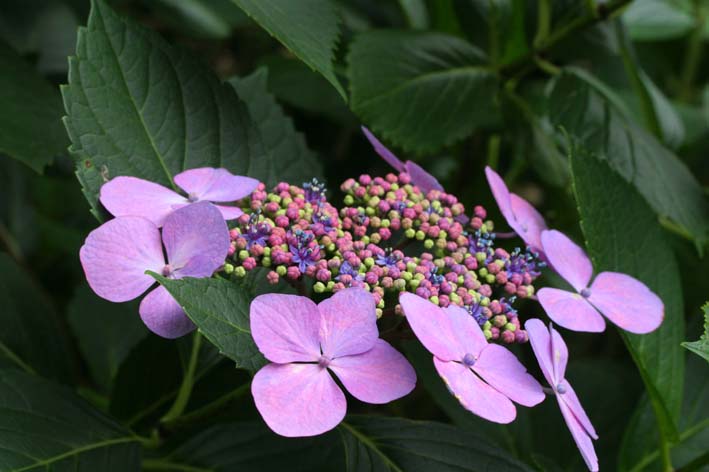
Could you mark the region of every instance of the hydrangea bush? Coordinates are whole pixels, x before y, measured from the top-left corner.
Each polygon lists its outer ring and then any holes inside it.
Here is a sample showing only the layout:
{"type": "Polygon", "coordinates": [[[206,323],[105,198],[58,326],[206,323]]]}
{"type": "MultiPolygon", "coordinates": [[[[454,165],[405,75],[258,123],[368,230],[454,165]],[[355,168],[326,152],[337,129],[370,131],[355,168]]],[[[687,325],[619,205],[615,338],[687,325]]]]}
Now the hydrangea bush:
{"type": "MultiPolygon", "coordinates": [[[[335,2],[331,0],[195,0],[138,4],[91,0],[84,11],[55,0],[45,14],[54,21],[85,15],[60,89],[65,115],[57,149],[50,119],[30,118],[43,135],[12,134],[17,124],[0,121],[0,150],[41,172],[67,141],[76,179],[69,175],[68,157],[58,157],[41,178],[2,160],[8,190],[20,194],[26,181],[44,201],[38,208],[70,208],[78,230],[38,211],[29,227],[43,239],[36,260],[16,220],[1,221],[0,297],[5,303],[0,340],[0,471],[51,470],[300,471],[703,470],[708,462],[707,307],[700,341],[682,342],[701,327],[692,292],[708,288],[704,255],[709,239],[709,203],[691,157],[709,133],[709,122],[690,141],[685,124],[697,99],[705,7],[698,1],[670,15],[669,2],[652,3],[671,22],[690,21],[685,33],[653,36],[662,27],[643,23],[653,10],[629,0],[559,4],[552,2],[335,2]],[[677,97],[685,108],[672,104],[641,66],[635,43],[676,40],[686,33],[690,43],[677,97]],[[321,155],[313,153],[293,123],[305,128],[321,155]],[[22,141],[45,140],[42,152],[22,141]],[[277,53],[261,57],[265,43],[277,53]],[[604,45],[591,55],[588,44],[604,45]]],[[[0,41],[0,66],[8,67],[7,89],[32,107],[46,99],[50,118],[57,92],[17,55],[17,37],[10,47],[0,41]],[[11,87],[38,87],[35,96],[11,87]]],[[[15,205],[6,214],[28,213],[15,205]]]]}

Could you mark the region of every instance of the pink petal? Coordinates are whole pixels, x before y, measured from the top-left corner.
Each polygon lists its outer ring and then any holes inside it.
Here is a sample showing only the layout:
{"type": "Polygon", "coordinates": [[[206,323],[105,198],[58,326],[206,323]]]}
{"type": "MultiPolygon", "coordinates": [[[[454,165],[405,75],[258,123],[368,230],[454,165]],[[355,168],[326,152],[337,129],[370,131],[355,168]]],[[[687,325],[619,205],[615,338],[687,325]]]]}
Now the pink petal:
{"type": "Polygon", "coordinates": [[[510,197],[511,206],[514,217],[515,224],[509,223],[515,231],[525,242],[529,246],[537,251],[542,251],[541,232],[547,229],[545,221],[541,214],[530,204],[524,199],[511,192],[510,197]]]}
{"type": "Polygon", "coordinates": [[[516,224],[512,207],[510,193],[502,178],[493,170],[489,166],[484,169],[490,188],[502,215],[513,229],[516,224]]]}
{"type": "Polygon", "coordinates": [[[343,356],[359,354],[370,350],[379,337],[378,333],[375,301],[372,294],[361,288],[349,288],[337,292],[331,297],[319,303],[318,308],[321,316],[320,333],[320,346],[323,354],[331,359],[343,356]]]}
{"type": "Polygon", "coordinates": [[[590,260],[583,249],[577,245],[564,234],[556,230],[551,230],[547,231],[543,231],[541,237],[543,251],[552,267],[552,268],[578,292],[588,287],[590,281],[593,273],[593,268],[590,260]]]}
{"type": "Polygon", "coordinates": [[[375,137],[366,127],[362,126],[361,129],[377,153],[392,167],[398,172],[404,172],[405,168],[404,163],[399,159],[375,137]]]}
{"type": "Polygon", "coordinates": [[[605,322],[603,318],[589,302],[580,295],[563,290],[547,287],[543,287],[537,294],[537,298],[547,314],[554,322],[568,329],[576,331],[593,332],[601,332],[605,330],[605,322]]]}
{"type": "Polygon", "coordinates": [[[340,357],[332,361],[329,367],[337,376],[348,391],[355,397],[364,402],[378,404],[387,403],[406,395],[412,391],[416,383],[416,373],[406,358],[385,341],[378,339],[370,350],[362,354],[340,357]]]}
{"type": "Polygon", "coordinates": [[[440,359],[446,361],[460,361],[467,354],[476,355],[488,344],[479,326],[465,310],[459,307],[451,306],[444,310],[426,299],[410,293],[402,293],[399,299],[401,306],[412,329],[423,345],[433,354],[440,359]]]}
{"type": "Polygon", "coordinates": [[[140,304],[139,311],[141,318],[146,326],[156,334],[162,337],[172,339],[180,337],[194,330],[195,326],[177,302],[167,291],[164,287],[159,286],[147,294],[140,304]]]}
{"type": "Polygon", "coordinates": [[[532,407],[542,402],[545,397],[542,387],[531,375],[527,373],[526,369],[512,353],[504,347],[494,344],[490,344],[481,352],[472,369],[491,386],[515,402],[525,406],[532,407]]]}
{"type": "Polygon", "coordinates": [[[145,274],[145,270],[160,272],[165,264],[159,230],[155,224],[146,219],[138,217],[122,217],[108,221],[89,234],[80,250],[80,258],[88,283],[97,295],[114,302],[120,302],[132,300],[147,290],[156,281],[150,276],[145,274]]]}
{"type": "Polygon", "coordinates": [[[215,202],[231,202],[242,199],[254,191],[258,185],[259,181],[249,177],[234,175],[225,169],[221,168],[210,168],[206,167],[187,170],[177,174],[174,178],[175,183],[187,193],[193,196],[199,200],[203,200],[215,202]]]}
{"type": "Polygon", "coordinates": [[[661,325],[664,317],[664,306],[662,300],[644,284],[638,280],[625,274],[613,272],[602,272],[595,279],[590,289],[591,294],[589,300],[602,314],[619,327],[630,332],[641,334],[653,331],[661,325]]]}
{"type": "Polygon", "coordinates": [[[133,177],[121,176],[113,179],[103,185],[100,190],[100,200],[104,207],[113,215],[117,217],[126,216],[140,216],[148,219],[158,226],[162,226],[165,218],[179,205],[187,202],[186,198],[163,186],[149,181],[133,177]]]}
{"type": "Polygon", "coordinates": [[[558,394],[561,400],[567,405],[583,428],[584,428],[588,435],[594,439],[598,439],[597,434],[591,422],[581,404],[574,390],[567,380],[563,379],[560,383],[565,390],[565,394],[558,394]]]}
{"type": "Polygon", "coordinates": [[[532,348],[541,370],[549,385],[556,385],[558,381],[555,373],[552,352],[550,332],[541,320],[537,319],[530,319],[525,322],[524,326],[527,332],[532,348]]]}
{"type": "Polygon", "coordinates": [[[311,362],[320,360],[319,330],[321,319],[317,305],[307,297],[302,296],[279,294],[266,294],[256,297],[252,302],[250,308],[250,324],[252,336],[257,346],[267,359],[277,363],[300,362],[311,362]]]}
{"type": "Polygon", "coordinates": [[[165,220],[162,235],[169,263],[179,276],[204,277],[211,276],[216,269],[223,265],[230,246],[230,240],[227,226],[219,210],[209,202],[200,202],[185,206],[171,213],[165,220]]]}
{"type": "Polygon", "coordinates": [[[426,171],[420,166],[414,162],[410,161],[406,161],[405,165],[405,169],[411,178],[411,182],[421,190],[425,195],[431,190],[437,190],[442,191],[444,190],[443,186],[439,183],[435,177],[426,171]]]}
{"type": "Polygon", "coordinates": [[[551,337],[551,353],[554,371],[554,377],[557,383],[564,379],[568,360],[568,349],[563,339],[557,330],[555,330],[551,324],[549,328],[551,337]]]}
{"type": "Polygon", "coordinates": [[[219,205],[215,205],[219,210],[221,212],[222,216],[225,220],[231,220],[237,218],[243,214],[243,210],[237,207],[231,206],[219,205]]]}
{"type": "Polygon", "coordinates": [[[450,391],[461,404],[465,408],[475,414],[490,421],[504,424],[512,422],[516,416],[516,409],[513,403],[504,395],[485,383],[479,378],[465,365],[455,362],[446,362],[434,357],[433,361],[436,369],[450,391]]]}
{"type": "Polygon", "coordinates": [[[557,396],[558,402],[565,421],[589,470],[594,471],[598,471],[598,462],[592,441],[567,404],[562,398],[564,396],[557,396]]]}
{"type": "Polygon", "coordinates": [[[269,427],[279,435],[290,437],[313,436],[329,431],[342,421],[346,412],[346,398],[325,368],[315,364],[269,364],[258,371],[252,381],[251,390],[257,409],[269,427]]]}

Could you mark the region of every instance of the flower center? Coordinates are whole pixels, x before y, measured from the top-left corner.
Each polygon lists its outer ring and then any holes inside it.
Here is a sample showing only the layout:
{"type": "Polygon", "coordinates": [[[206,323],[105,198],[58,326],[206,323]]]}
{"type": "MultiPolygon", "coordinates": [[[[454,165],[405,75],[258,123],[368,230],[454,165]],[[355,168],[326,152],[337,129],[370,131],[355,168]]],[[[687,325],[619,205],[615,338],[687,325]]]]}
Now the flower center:
{"type": "Polygon", "coordinates": [[[198,196],[194,193],[189,193],[187,197],[188,201],[192,203],[196,202],[199,200],[198,196]]]}
{"type": "Polygon", "coordinates": [[[563,384],[558,384],[556,387],[556,392],[559,394],[565,394],[567,390],[566,389],[563,384]]]}
{"type": "Polygon", "coordinates": [[[590,289],[586,288],[585,287],[582,291],[581,289],[580,295],[585,298],[589,298],[591,296],[591,292],[590,289]]]}
{"type": "Polygon", "coordinates": [[[318,361],[318,365],[322,368],[326,368],[330,365],[331,361],[332,360],[328,357],[324,355],[321,355],[320,359],[318,361]]]}
{"type": "Polygon", "coordinates": [[[171,264],[168,264],[164,266],[162,270],[162,275],[165,277],[170,277],[174,271],[174,269],[171,264]]]}
{"type": "Polygon", "coordinates": [[[470,353],[466,353],[463,358],[462,361],[466,366],[471,367],[475,364],[476,360],[474,356],[470,353]]]}

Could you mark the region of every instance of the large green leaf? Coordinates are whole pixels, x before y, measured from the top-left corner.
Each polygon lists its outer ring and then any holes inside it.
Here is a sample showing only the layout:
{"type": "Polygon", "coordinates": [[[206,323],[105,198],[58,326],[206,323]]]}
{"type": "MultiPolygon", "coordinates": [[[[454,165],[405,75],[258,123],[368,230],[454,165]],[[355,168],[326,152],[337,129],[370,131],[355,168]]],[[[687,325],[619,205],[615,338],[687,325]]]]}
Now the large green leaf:
{"type": "Polygon", "coordinates": [[[676,427],[681,405],[684,370],[684,355],[679,344],[684,336],[683,301],[679,269],[670,245],[651,210],[637,192],[605,163],[577,149],[572,151],[572,171],[575,193],[588,250],[597,272],[606,270],[626,273],[641,280],[664,301],[665,317],[660,329],[645,335],[636,335],[620,331],[639,370],[651,399],[665,440],[676,438],[676,427]]]}
{"type": "Polygon", "coordinates": [[[0,469],[9,472],[34,471],[42,470],[51,471],[78,470],[112,472],[120,472],[140,470],[140,448],[138,439],[130,432],[92,407],[68,389],[31,375],[15,371],[0,371],[0,469]]]}
{"type": "Polygon", "coordinates": [[[310,67],[324,76],[337,90],[346,101],[347,95],[335,75],[333,64],[336,47],[340,32],[340,19],[334,3],[330,0],[300,0],[296,2],[289,0],[232,0],[248,15],[310,67]]]}
{"type": "Polygon", "coordinates": [[[114,379],[122,363],[132,350],[149,332],[138,315],[138,302],[136,301],[121,304],[109,302],[97,296],[89,287],[84,285],[77,290],[68,308],[68,320],[73,332],[77,339],[81,353],[87,364],[93,378],[99,386],[109,392],[114,379]]]}
{"type": "Polygon", "coordinates": [[[628,182],[632,183],[649,204],[659,215],[670,219],[679,224],[701,244],[709,238],[709,203],[701,186],[683,163],[652,136],[641,128],[621,111],[603,89],[601,84],[579,70],[567,69],[556,83],[550,98],[550,115],[555,124],[563,129],[571,138],[573,145],[585,153],[608,162],[612,168],[628,182]]]}
{"type": "Polygon", "coordinates": [[[0,253],[0,327],[0,357],[7,357],[26,371],[39,374],[52,379],[66,382],[72,378],[73,368],[71,363],[72,357],[68,348],[63,328],[58,321],[57,315],[47,297],[24,270],[20,267],[5,253],[0,253]]]}
{"type": "Polygon", "coordinates": [[[36,70],[28,64],[8,45],[0,39],[0,107],[2,111],[0,118],[0,155],[5,154],[22,162],[41,174],[46,165],[50,163],[54,157],[65,151],[68,142],[61,124],[62,107],[60,97],[56,88],[38,74],[36,70]]]}
{"type": "Polygon", "coordinates": [[[368,472],[372,471],[413,472],[435,471],[440,472],[466,471],[477,472],[527,471],[531,469],[514,459],[506,452],[498,449],[482,437],[449,425],[433,422],[414,421],[398,418],[354,416],[347,418],[339,427],[345,447],[346,467],[347,472],[368,472]]]}
{"type": "Polygon", "coordinates": [[[467,137],[477,127],[490,123],[496,116],[495,98],[497,90],[497,81],[482,52],[460,38],[437,33],[386,31],[374,31],[359,35],[351,46],[348,58],[348,72],[351,90],[351,108],[378,134],[405,149],[421,153],[434,151],[467,137]]]}
{"type": "Polygon", "coordinates": [[[188,440],[174,449],[154,458],[147,459],[143,462],[147,470],[172,470],[225,472],[232,471],[267,472],[278,470],[294,470],[300,472],[306,472],[342,470],[342,456],[337,434],[333,432],[310,438],[287,438],[279,436],[269,430],[261,421],[224,424],[213,426],[188,440]]]}
{"type": "Polygon", "coordinates": [[[314,154],[307,147],[304,136],[295,130],[292,120],[286,115],[276,101],[273,95],[269,94],[267,89],[268,79],[268,69],[260,68],[249,76],[242,78],[234,78],[229,81],[240,96],[244,98],[254,124],[255,131],[259,136],[265,156],[264,160],[266,173],[260,177],[269,184],[285,181],[298,185],[302,182],[309,181],[313,178],[322,178],[322,169],[314,154]]]}
{"type": "Polygon", "coordinates": [[[100,186],[104,179],[122,175],[132,175],[170,186],[174,175],[185,169],[204,166],[225,167],[234,173],[245,174],[262,179],[268,172],[268,167],[262,158],[260,144],[250,131],[251,123],[246,107],[228,84],[223,84],[197,59],[185,51],[171,46],[156,33],[118,15],[102,0],[93,0],[87,28],[80,28],[75,58],[70,57],[69,84],[62,88],[67,115],[65,124],[73,144],[70,149],[77,159],[77,173],[90,203],[95,207],[100,186]]]}
{"type": "Polygon", "coordinates": [[[704,328],[703,333],[698,341],[690,342],[683,342],[682,346],[694,353],[702,357],[709,362],[709,302],[702,307],[702,309],[704,316],[704,328]]]}
{"type": "Polygon", "coordinates": [[[231,281],[220,278],[206,278],[202,279],[188,278],[174,280],[155,275],[154,276],[179,303],[204,336],[218,348],[220,352],[235,361],[238,367],[255,372],[267,362],[256,346],[250,333],[249,308],[253,295],[251,291],[231,281]]]}
{"type": "Polygon", "coordinates": [[[672,39],[686,35],[691,31],[694,25],[694,19],[692,18],[690,2],[681,0],[677,1],[667,0],[643,0],[636,2],[632,2],[629,8],[624,13],[622,18],[627,26],[632,39],[639,41],[655,41],[672,39]]]}

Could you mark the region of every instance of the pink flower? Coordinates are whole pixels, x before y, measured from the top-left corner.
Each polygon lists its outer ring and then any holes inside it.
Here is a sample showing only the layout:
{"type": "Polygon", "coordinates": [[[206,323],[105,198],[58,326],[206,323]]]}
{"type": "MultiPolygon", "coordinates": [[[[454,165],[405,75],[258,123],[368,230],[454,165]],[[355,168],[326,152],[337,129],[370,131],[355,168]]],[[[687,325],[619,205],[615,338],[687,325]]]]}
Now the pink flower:
{"type": "Polygon", "coordinates": [[[658,328],[664,319],[664,306],[662,300],[640,281],[625,274],[614,272],[600,272],[589,287],[593,272],[593,268],[590,260],[583,250],[562,233],[555,230],[543,232],[541,236],[542,248],[552,268],[573,287],[576,293],[558,289],[545,287],[538,291],[537,297],[549,317],[558,324],[570,330],[593,332],[602,332],[605,328],[605,322],[599,312],[621,328],[634,333],[642,334],[650,332],[658,328]]]}
{"type": "Polygon", "coordinates": [[[332,371],[344,386],[355,398],[368,403],[383,404],[407,395],[415,387],[416,375],[408,361],[386,341],[379,339],[374,298],[363,289],[351,288],[342,290],[317,305],[307,297],[277,294],[262,295],[253,300],[250,310],[251,333],[258,348],[271,363],[259,370],[254,377],[251,389],[258,410],[270,428],[280,435],[292,437],[317,435],[332,429],[344,418],[346,411],[345,396],[328,371],[332,371]]]}
{"type": "Polygon", "coordinates": [[[541,385],[531,376],[511,352],[502,346],[488,343],[477,322],[466,310],[452,305],[444,309],[416,295],[403,293],[399,300],[410,326],[420,341],[433,355],[434,366],[451,392],[466,409],[488,420],[499,423],[509,423],[516,418],[516,409],[512,401],[531,407],[543,401],[544,395],[541,385]]]}
{"type": "Polygon", "coordinates": [[[548,330],[539,319],[530,319],[524,324],[534,352],[544,376],[554,392],[565,421],[590,471],[598,471],[598,462],[591,439],[599,439],[576,394],[568,381],[564,378],[568,357],[568,352],[566,344],[558,332],[550,325],[548,330]]]}
{"type": "Polygon", "coordinates": [[[398,172],[406,172],[411,178],[411,183],[419,188],[425,194],[432,190],[436,190],[443,191],[444,189],[434,176],[425,171],[423,168],[414,162],[410,161],[403,162],[397,157],[376,138],[366,127],[362,126],[361,128],[365,135],[376,151],[382,158],[398,172]]]}
{"type": "MultiPolygon", "coordinates": [[[[80,258],[88,283],[98,296],[114,302],[122,302],[134,299],[145,292],[156,281],[144,271],[151,270],[169,278],[178,279],[184,277],[208,277],[223,264],[230,246],[228,230],[225,221],[217,208],[208,202],[202,202],[183,207],[166,217],[161,235],[159,228],[152,222],[142,217],[130,216],[116,218],[105,223],[89,234],[80,250],[80,258]],[[163,253],[163,242],[167,253],[167,264],[163,253]]],[[[194,326],[178,304],[163,287],[159,286],[153,290],[142,300],[139,310],[141,318],[148,328],[162,337],[171,338],[179,337],[193,330],[194,326]]]]}
{"type": "MultiPolygon", "coordinates": [[[[134,177],[122,176],[114,178],[102,186],[100,192],[100,200],[104,207],[114,216],[140,216],[148,219],[159,227],[163,225],[164,220],[172,211],[197,201],[224,202],[232,202],[248,196],[258,185],[258,181],[248,177],[236,176],[221,168],[196,168],[177,174],[174,178],[175,183],[187,193],[187,197],[156,183],[134,177]]],[[[232,206],[216,205],[226,220],[235,219],[243,213],[240,209],[232,206]]]]}
{"type": "Polygon", "coordinates": [[[485,172],[490,187],[501,213],[509,225],[526,244],[536,251],[542,251],[541,236],[541,232],[547,229],[544,219],[538,211],[524,199],[515,194],[510,192],[501,177],[493,170],[489,167],[486,167],[485,172]]]}

